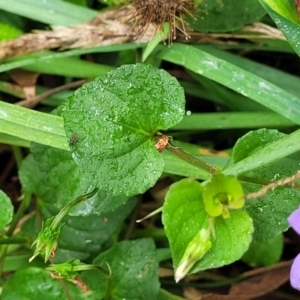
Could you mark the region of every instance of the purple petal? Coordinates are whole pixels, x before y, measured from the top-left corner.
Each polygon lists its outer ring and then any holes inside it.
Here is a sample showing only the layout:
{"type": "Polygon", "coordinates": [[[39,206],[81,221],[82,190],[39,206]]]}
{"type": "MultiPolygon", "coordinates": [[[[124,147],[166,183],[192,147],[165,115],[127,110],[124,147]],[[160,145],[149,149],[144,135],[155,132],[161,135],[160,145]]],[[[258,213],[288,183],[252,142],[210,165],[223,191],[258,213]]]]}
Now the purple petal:
{"type": "Polygon", "coordinates": [[[288,218],[288,221],[289,223],[298,234],[300,235],[300,207],[292,213],[288,218]]]}
{"type": "Polygon", "coordinates": [[[290,272],[290,282],[292,287],[298,290],[300,290],[300,254],[298,254],[298,255],[295,259],[292,265],[290,272]]]}

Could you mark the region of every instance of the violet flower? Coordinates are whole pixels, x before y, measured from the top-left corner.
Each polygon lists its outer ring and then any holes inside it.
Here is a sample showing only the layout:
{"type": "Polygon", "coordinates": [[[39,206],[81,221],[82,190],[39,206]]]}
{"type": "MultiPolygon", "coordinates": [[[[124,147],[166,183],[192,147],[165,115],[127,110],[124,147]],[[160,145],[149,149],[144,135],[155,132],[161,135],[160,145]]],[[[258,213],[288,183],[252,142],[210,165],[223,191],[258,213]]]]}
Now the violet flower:
{"type": "MultiPolygon", "coordinates": [[[[300,290],[300,254],[298,254],[296,258],[295,258],[291,267],[290,274],[290,282],[292,287],[298,290],[300,290]]],[[[296,210],[289,216],[288,221],[292,228],[300,235],[300,207],[296,210]]]]}

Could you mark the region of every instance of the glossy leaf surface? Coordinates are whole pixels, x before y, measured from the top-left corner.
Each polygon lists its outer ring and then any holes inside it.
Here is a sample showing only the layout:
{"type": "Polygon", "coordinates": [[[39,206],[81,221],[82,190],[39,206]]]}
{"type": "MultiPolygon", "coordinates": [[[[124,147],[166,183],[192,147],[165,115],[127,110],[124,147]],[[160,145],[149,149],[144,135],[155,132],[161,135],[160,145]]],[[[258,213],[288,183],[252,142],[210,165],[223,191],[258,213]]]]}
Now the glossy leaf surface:
{"type": "MultiPolygon", "coordinates": [[[[71,153],[66,151],[35,144],[31,148],[32,154],[25,159],[20,170],[20,177],[23,187],[39,196],[45,204],[52,205],[58,209],[60,209],[80,195],[85,194],[91,186],[90,180],[84,176],[72,158],[71,153]]],[[[102,215],[113,211],[131,200],[126,196],[113,196],[99,190],[96,195],[86,201],[80,203],[70,211],[70,215],[80,216],[97,215],[102,215]]]]}
{"type": "MultiPolygon", "coordinates": [[[[278,188],[270,190],[264,195],[255,199],[251,199],[247,200],[244,208],[253,219],[255,229],[254,236],[255,240],[268,240],[288,229],[287,217],[299,206],[300,200],[300,192],[296,189],[286,187],[284,188],[278,188]]],[[[261,161],[262,166],[259,166],[253,170],[243,173],[244,181],[243,186],[245,194],[249,193],[256,192],[268,183],[294,175],[299,170],[300,153],[298,152],[286,157],[275,160],[271,163],[265,164],[261,161]]],[[[275,143],[286,137],[286,135],[275,130],[260,129],[256,131],[251,131],[238,140],[233,149],[233,161],[241,163],[250,156],[254,156],[260,151],[266,147],[270,147],[275,143]]]]}
{"type": "Polygon", "coordinates": [[[111,270],[111,278],[106,278],[102,273],[97,271],[93,272],[85,272],[82,277],[92,291],[95,299],[109,299],[156,300],[159,287],[157,270],[158,266],[156,256],[154,242],[150,239],[139,239],[141,240],[129,241],[124,241],[117,244],[105,252],[100,254],[93,262],[95,264],[100,264],[104,266],[106,262],[111,270]]]}
{"type": "Polygon", "coordinates": [[[265,13],[258,1],[248,0],[225,0],[221,1],[217,0],[212,0],[208,1],[201,1],[201,2],[196,13],[197,21],[190,20],[189,22],[192,28],[198,31],[205,32],[223,32],[236,30],[241,28],[245,25],[256,21],[260,19],[265,13]]]}
{"type": "Polygon", "coordinates": [[[161,174],[164,166],[164,160],[154,146],[155,142],[154,134],[160,130],[166,130],[179,122],[183,118],[185,101],[183,91],[176,79],[164,71],[155,68],[149,65],[138,64],[136,65],[125,65],[111,72],[105,76],[97,78],[93,81],[86,84],[76,91],[72,97],[68,98],[63,107],[66,134],[70,140],[75,134],[78,140],[71,147],[73,158],[93,184],[99,187],[99,189],[116,195],[121,194],[131,195],[142,193],[154,184],[161,174]]]}
{"type": "MultiPolygon", "coordinates": [[[[209,217],[205,210],[202,197],[202,188],[199,182],[188,179],[184,179],[172,185],[166,196],[163,208],[163,221],[167,237],[168,237],[172,254],[174,268],[176,269],[187,247],[201,229],[205,229],[209,227],[209,217]]],[[[247,249],[252,239],[253,226],[252,221],[248,214],[242,211],[232,211],[228,220],[221,217],[215,218],[214,223],[214,229],[215,235],[211,234],[211,247],[201,260],[196,263],[190,272],[191,273],[210,268],[219,267],[232,262],[240,258],[247,249]]]]}

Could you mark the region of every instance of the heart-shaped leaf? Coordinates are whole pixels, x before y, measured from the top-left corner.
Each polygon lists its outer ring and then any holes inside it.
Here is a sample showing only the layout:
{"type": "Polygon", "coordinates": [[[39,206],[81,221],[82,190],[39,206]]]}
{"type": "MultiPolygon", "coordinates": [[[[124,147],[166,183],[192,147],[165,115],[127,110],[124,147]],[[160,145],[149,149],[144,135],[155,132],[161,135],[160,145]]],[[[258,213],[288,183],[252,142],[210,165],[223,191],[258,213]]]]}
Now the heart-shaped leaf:
{"type": "MultiPolygon", "coordinates": [[[[202,186],[196,181],[188,179],[184,179],[172,185],[166,196],[163,208],[163,221],[171,249],[174,267],[177,268],[181,259],[190,243],[201,230],[209,228],[209,216],[205,210],[202,195],[202,186]]],[[[248,248],[252,238],[253,229],[252,220],[246,212],[240,211],[230,211],[230,218],[224,219],[221,217],[214,218],[214,232],[210,236],[211,247],[199,261],[195,263],[190,272],[191,273],[210,268],[216,268],[231,263],[240,258],[248,248]]]]}
{"type": "Polygon", "coordinates": [[[149,65],[138,64],[134,65],[125,65],[109,73],[105,76],[99,77],[78,89],[63,105],[63,112],[66,134],[70,140],[70,145],[74,159],[84,173],[89,175],[90,181],[100,189],[115,195],[121,194],[130,195],[142,193],[154,184],[161,174],[164,166],[164,162],[160,154],[154,147],[155,139],[155,133],[159,130],[166,130],[179,122],[183,117],[185,104],[184,93],[177,80],[166,72],[155,68],[149,65]]]}

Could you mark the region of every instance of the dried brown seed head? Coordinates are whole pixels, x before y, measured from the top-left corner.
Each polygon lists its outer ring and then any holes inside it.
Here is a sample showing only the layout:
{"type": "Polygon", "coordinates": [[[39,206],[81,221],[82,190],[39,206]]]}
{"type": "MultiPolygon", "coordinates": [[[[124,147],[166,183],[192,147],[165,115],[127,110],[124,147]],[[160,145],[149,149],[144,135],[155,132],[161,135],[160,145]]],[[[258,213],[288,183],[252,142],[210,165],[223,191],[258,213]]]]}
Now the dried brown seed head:
{"type": "Polygon", "coordinates": [[[169,23],[169,38],[168,36],[169,43],[174,39],[176,39],[176,30],[180,31],[184,34],[186,38],[190,38],[186,31],[185,24],[186,24],[182,17],[187,16],[193,17],[192,13],[195,9],[194,1],[188,0],[132,0],[130,4],[134,7],[134,11],[126,21],[131,22],[133,27],[138,27],[137,32],[137,36],[143,36],[146,32],[150,24],[155,24],[155,33],[162,29],[165,23],[169,23]]]}

